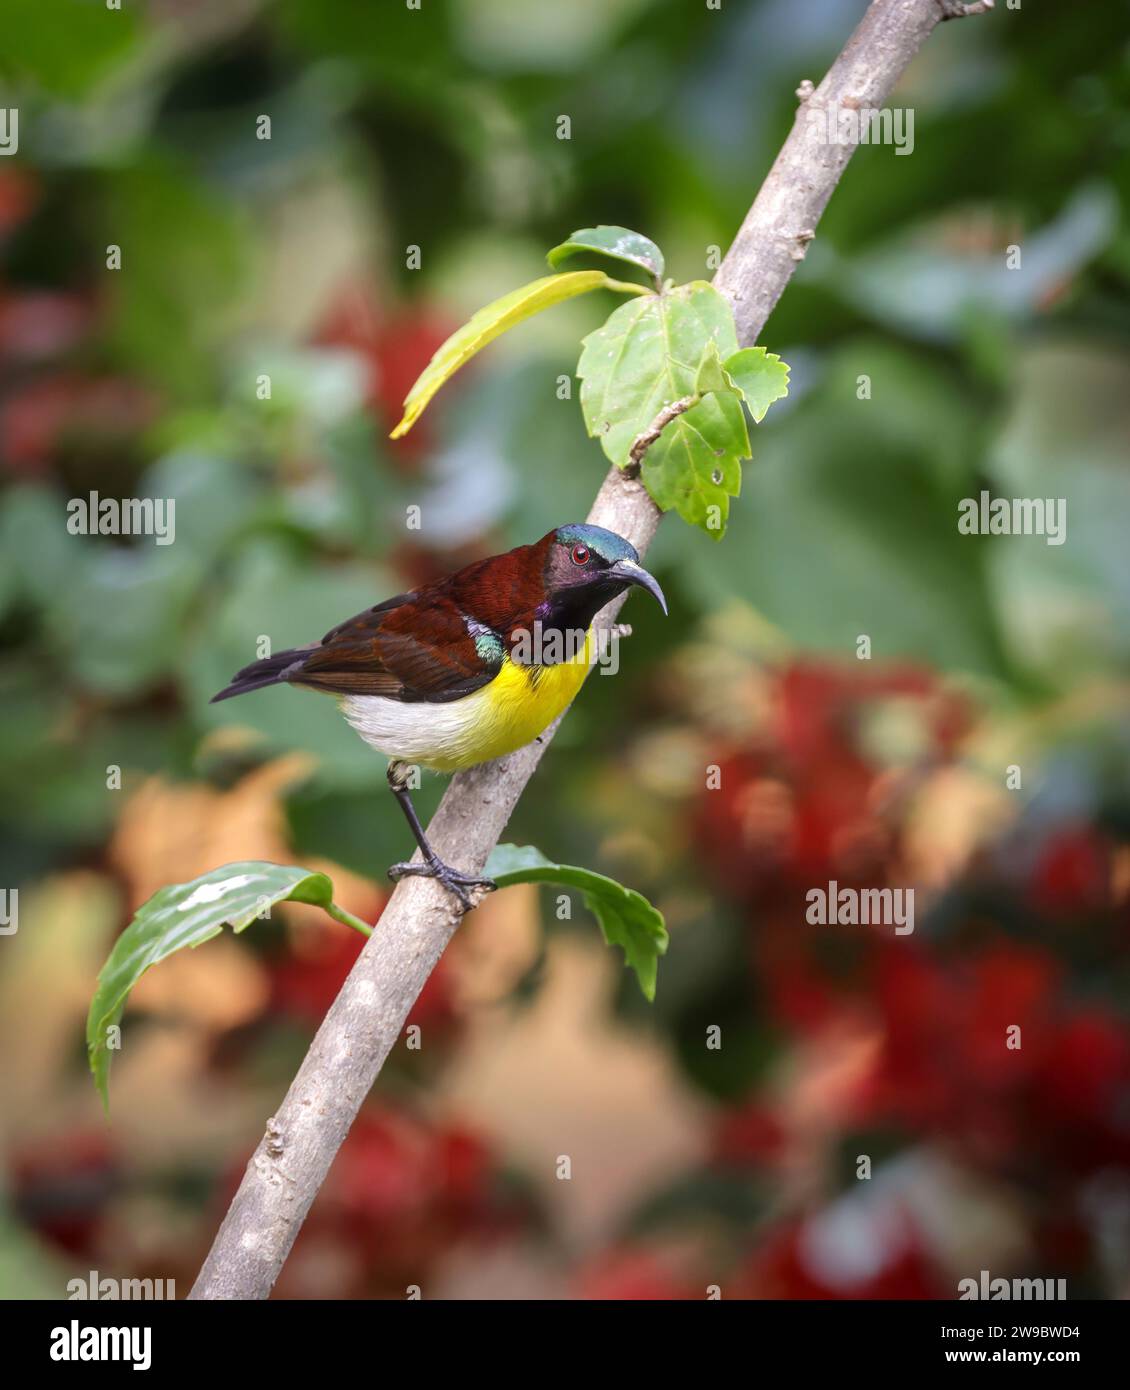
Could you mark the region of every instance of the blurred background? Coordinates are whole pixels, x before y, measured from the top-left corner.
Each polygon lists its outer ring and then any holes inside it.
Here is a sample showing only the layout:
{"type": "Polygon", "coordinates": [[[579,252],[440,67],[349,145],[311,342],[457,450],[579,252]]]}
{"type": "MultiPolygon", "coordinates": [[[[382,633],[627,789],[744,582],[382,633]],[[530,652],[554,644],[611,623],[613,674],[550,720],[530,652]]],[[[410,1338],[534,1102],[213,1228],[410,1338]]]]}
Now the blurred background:
{"type": "MultiPolygon", "coordinates": [[[[891,102],[915,110],[914,153],[859,149],[762,342],[793,364],[793,390],[754,433],[754,456],[720,545],[669,517],[650,556],[672,612],[633,602],[619,679],[589,681],[520,806],[507,838],[619,877],[663,908],[672,940],[650,1008],[582,908],[559,923],[550,890],[514,889],[490,899],[459,932],[414,1012],[424,1047],[390,1059],[301,1234],[275,1296],[334,1297],[602,1297],[954,1297],[964,1276],[1062,1277],[1074,1298],[1130,1294],[1130,722],[1129,717],[1130,283],[1127,5],[1110,3],[1073,22],[1035,4],[937,30],[891,102]],[[805,923],[805,893],[830,881],[916,887],[916,932],[805,923]],[[1068,541],[958,535],[957,503],[980,492],[1067,499],[1068,541]]],[[[420,10],[362,0],[159,0],[113,12],[93,0],[9,0],[0,68],[0,105],[20,108],[19,153],[0,161],[0,819],[0,884],[19,888],[19,933],[0,938],[0,1294],[59,1298],[75,1275],[169,1278],[186,1294],[244,1166],[361,943],[349,930],[297,906],[152,970],[130,999],[106,1123],[86,1068],[83,1025],[97,970],[134,909],[160,886],[241,858],[325,868],[348,909],[375,920],[408,839],[376,758],[324,701],[284,688],[214,708],[206,701],[268,634],[276,648],[305,641],[391,593],[584,516],[606,465],[557,383],[615,301],[595,295],[556,308],[495,344],[455,380],[403,442],[386,439],[406,390],[441,340],[479,305],[544,272],[544,252],[576,227],[622,223],[659,241],[676,280],[707,276],[710,247],[726,248],[793,119],[798,82],[819,79],[862,13],[862,0],[704,4],[626,0],[427,0],[420,10]],[[68,535],[66,506],[89,494],[176,499],[176,543],[68,535]]]]}

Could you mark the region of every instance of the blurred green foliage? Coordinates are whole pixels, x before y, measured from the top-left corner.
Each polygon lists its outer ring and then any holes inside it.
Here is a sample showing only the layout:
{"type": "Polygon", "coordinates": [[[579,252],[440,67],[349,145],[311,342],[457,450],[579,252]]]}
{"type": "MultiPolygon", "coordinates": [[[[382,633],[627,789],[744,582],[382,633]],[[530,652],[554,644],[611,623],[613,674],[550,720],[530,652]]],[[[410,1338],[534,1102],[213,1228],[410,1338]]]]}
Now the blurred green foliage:
{"type": "MultiPolygon", "coordinates": [[[[664,246],[676,277],[702,275],[710,245],[724,248],[792,115],[796,74],[819,74],[853,18],[852,4],[828,0],[804,24],[781,2],[738,7],[703,18],[674,3],[546,7],[450,0],[420,9],[303,0],[173,15],[103,14],[75,0],[42,24],[35,5],[16,6],[1,73],[23,117],[20,168],[35,172],[34,207],[8,234],[4,277],[10,294],[47,288],[95,301],[97,319],[45,361],[14,348],[6,418],[13,443],[13,399],[46,376],[127,379],[144,394],[119,417],[64,400],[41,425],[49,444],[8,467],[18,475],[0,510],[0,604],[6,615],[4,685],[39,709],[76,700],[83,710],[82,758],[131,729],[123,757],[190,770],[193,739],[226,719],[204,702],[265,632],[276,642],[304,641],[392,588],[404,504],[421,500],[429,521],[420,539],[438,558],[525,540],[585,511],[602,471],[575,402],[556,399],[580,335],[607,315],[609,303],[568,305],[499,346],[441,403],[423,465],[381,439],[397,403],[380,392],[426,360],[421,324],[453,322],[522,275],[569,227],[610,221],[643,228],[664,246]],[[59,498],[89,489],[177,498],[176,545],[71,545],[58,526],[59,498]],[[334,335],[334,305],[350,294],[370,299],[389,337],[334,335]],[[124,248],[120,273],[101,267],[108,244],[124,248]],[[259,371],[272,374],[272,400],[255,399],[259,371]],[[406,246],[423,247],[422,270],[405,269],[406,246]],[[254,138],[261,112],[273,115],[270,142],[254,138]],[[572,139],[555,138],[560,113],[572,114],[572,139]]],[[[1032,11],[940,31],[897,96],[917,113],[914,155],[861,148],[764,339],[795,363],[793,396],[761,427],[723,546],[668,525],[656,551],[692,613],[736,595],[800,646],[844,652],[867,630],[877,651],[1001,681],[1021,696],[1064,682],[1063,644],[1094,670],[1125,660],[1130,598],[1119,517],[1126,515],[1127,171],[1130,145],[1119,6],[1090,17],[1086,40],[1032,11]],[[958,500],[984,486],[1066,493],[1073,544],[992,548],[950,525],[958,500]],[[1024,272],[1004,269],[1004,246],[1023,240],[1024,272]]],[[[270,749],[310,748],[320,756],[319,787],[376,787],[380,770],[331,715],[292,692],[272,692],[239,711],[270,749]]],[[[93,795],[46,796],[61,749],[55,738],[25,739],[3,806],[19,843],[36,802],[62,856],[108,824],[93,795]]]]}

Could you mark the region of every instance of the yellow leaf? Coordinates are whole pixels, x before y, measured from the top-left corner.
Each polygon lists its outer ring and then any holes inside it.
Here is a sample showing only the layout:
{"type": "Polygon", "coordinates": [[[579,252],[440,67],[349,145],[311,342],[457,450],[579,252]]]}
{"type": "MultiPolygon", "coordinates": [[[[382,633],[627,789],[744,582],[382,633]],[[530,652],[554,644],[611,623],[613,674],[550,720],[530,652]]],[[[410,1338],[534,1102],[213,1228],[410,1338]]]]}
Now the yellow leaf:
{"type": "Polygon", "coordinates": [[[399,438],[408,432],[439,388],[474,355],[496,337],[532,315],[567,299],[600,287],[619,288],[603,271],[590,270],[547,276],[534,281],[486,305],[440,346],[405,398],[403,418],[391,433],[391,438],[399,438]]]}

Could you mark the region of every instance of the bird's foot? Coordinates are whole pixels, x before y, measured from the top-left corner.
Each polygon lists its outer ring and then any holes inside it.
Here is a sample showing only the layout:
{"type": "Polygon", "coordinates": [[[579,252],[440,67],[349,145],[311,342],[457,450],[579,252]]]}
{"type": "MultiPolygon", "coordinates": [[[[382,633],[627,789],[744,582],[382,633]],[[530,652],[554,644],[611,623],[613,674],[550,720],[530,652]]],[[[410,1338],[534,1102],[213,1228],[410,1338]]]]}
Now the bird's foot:
{"type": "Polygon", "coordinates": [[[394,863],[388,870],[388,877],[397,883],[402,877],[415,876],[434,878],[456,897],[465,911],[470,910],[477,904],[465,890],[477,888],[493,891],[497,885],[489,878],[465,875],[437,858],[429,861],[415,861],[394,863]]]}

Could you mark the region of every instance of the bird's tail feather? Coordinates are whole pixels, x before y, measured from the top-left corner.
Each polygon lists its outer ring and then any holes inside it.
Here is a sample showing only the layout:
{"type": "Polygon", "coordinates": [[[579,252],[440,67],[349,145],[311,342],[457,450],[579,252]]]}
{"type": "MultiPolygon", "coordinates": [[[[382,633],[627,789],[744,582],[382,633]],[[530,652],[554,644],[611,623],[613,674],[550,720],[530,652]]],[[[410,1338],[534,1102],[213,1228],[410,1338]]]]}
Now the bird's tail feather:
{"type": "Polygon", "coordinates": [[[254,662],[240,670],[226,687],[212,697],[210,703],[214,703],[269,686],[286,682],[301,669],[308,652],[306,648],[284,650],[254,662]]]}

